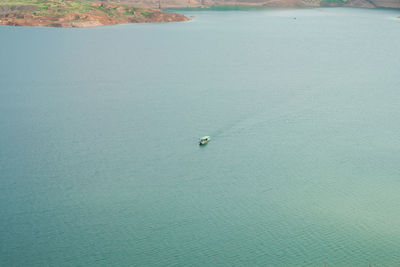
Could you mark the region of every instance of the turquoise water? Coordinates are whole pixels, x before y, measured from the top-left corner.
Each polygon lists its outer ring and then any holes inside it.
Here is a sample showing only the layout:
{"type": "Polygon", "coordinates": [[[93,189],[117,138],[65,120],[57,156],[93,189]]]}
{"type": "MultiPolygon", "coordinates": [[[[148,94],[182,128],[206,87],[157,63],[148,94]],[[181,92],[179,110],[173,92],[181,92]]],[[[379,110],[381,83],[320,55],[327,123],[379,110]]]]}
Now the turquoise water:
{"type": "Polygon", "coordinates": [[[124,25],[85,29],[24,28],[0,27],[0,241],[0,266],[292,266],[369,266],[397,266],[400,262],[400,33],[399,11],[331,8],[319,9],[243,11],[184,11],[194,19],[186,23],[124,25]],[[198,147],[198,138],[209,134],[212,139],[206,147],[198,147]]]}

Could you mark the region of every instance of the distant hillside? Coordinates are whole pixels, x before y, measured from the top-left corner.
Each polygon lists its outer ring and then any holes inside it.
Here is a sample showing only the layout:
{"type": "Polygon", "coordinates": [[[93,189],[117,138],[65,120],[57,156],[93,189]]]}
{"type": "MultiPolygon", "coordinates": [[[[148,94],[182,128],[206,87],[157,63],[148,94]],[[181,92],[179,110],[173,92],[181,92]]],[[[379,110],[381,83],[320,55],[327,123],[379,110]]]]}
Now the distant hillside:
{"type": "Polygon", "coordinates": [[[340,6],[357,7],[374,8],[378,7],[395,8],[400,8],[400,0],[118,0],[118,2],[129,4],[133,4],[137,6],[158,8],[181,7],[204,7],[218,5],[230,5],[253,6],[278,7],[296,7],[319,6],[340,6]]]}

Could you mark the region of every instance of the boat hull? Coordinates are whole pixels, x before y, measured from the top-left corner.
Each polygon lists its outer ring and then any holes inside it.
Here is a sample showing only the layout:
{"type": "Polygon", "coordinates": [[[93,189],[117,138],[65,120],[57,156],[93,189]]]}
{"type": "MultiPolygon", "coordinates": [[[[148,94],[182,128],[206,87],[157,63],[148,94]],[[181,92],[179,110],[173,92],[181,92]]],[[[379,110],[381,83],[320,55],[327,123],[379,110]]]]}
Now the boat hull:
{"type": "Polygon", "coordinates": [[[199,144],[200,145],[204,145],[208,143],[210,139],[210,137],[209,136],[205,136],[201,138],[199,144]]]}

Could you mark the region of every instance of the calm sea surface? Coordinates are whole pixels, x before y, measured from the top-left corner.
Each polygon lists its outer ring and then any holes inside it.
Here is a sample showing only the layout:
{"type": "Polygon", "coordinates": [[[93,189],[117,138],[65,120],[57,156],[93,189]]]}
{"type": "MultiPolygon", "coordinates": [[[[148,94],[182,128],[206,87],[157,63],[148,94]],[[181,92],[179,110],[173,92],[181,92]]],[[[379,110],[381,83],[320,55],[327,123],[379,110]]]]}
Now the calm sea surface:
{"type": "Polygon", "coordinates": [[[331,8],[293,10],[225,11],[183,11],[194,20],[185,23],[125,25],[83,29],[29,28],[0,27],[0,266],[266,266],[324,266],[369,266],[398,266],[400,262],[400,28],[400,11],[331,8]],[[209,134],[212,139],[206,147],[198,147],[198,137],[209,134]]]}

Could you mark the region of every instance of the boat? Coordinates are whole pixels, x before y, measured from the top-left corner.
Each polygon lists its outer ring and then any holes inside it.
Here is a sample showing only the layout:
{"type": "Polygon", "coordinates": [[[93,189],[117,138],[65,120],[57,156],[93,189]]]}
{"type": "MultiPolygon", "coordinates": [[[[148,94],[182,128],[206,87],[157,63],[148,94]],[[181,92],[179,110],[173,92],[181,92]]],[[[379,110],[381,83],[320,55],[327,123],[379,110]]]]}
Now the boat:
{"type": "Polygon", "coordinates": [[[204,145],[208,143],[209,140],[210,142],[210,136],[204,136],[201,138],[200,139],[199,145],[204,145]]]}

